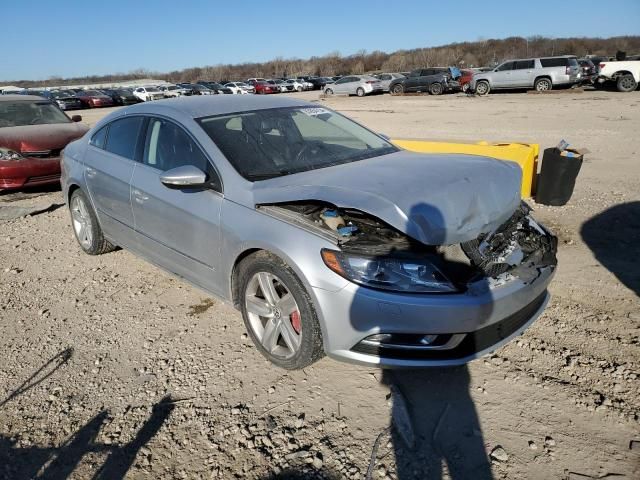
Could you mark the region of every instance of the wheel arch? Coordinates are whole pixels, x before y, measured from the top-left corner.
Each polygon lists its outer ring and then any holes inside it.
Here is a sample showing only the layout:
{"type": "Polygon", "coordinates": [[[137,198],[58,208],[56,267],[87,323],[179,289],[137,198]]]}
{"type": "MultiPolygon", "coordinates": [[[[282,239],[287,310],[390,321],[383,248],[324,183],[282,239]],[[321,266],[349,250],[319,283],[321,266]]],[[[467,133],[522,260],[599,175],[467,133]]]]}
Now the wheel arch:
{"type": "Polygon", "coordinates": [[[328,345],[328,335],[326,329],[326,324],[323,313],[320,309],[318,300],[313,289],[305,276],[299,267],[288,255],[276,247],[265,245],[251,245],[240,249],[234,258],[230,274],[229,288],[230,299],[232,304],[236,309],[240,310],[240,286],[238,280],[238,268],[242,261],[255,253],[263,251],[269,253],[278,257],[282,260],[292,269],[311,298],[316,315],[318,319],[323,340],[324,345],[328,345]]]}
{"type": "Polygon", "coordinates": [[[544,75],[539,75],[535,77],[534,82],[534,86],[536,82],[541,79],[548,79],[552,84],[553,86],[553,81],[550,75],[546,74],[542,74],[544,75]]]}
{"type": "Polygon", "coordinates": [[[636,76],[630,71],[626,70],[620,70],[618,71],[617,71],[610,77],[615,80],[619,77],[625,75],[632,75],[637,82],[636,76]]]}

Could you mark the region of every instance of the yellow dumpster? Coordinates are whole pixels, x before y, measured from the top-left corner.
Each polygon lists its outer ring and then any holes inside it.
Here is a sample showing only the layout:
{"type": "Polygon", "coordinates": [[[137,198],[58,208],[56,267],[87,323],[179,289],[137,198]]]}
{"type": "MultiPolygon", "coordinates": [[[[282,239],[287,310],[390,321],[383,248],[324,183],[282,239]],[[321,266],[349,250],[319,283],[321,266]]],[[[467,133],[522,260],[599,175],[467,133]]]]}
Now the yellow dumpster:
{"type": "Polygon", "coordinates": [[[505,143],[496,143],[480,142],[472,144],[462,143],[436,142],[420,140],[392,139],[392,142],[398,146],[407,150],[424,153],[450,153],[480,155],[508,161],[516,162],[522,168],[522,177],[521,194],[522,198],[528,198],[533,195],[535,187],[534,183],[538,167],[539,144],[505,143]]]}

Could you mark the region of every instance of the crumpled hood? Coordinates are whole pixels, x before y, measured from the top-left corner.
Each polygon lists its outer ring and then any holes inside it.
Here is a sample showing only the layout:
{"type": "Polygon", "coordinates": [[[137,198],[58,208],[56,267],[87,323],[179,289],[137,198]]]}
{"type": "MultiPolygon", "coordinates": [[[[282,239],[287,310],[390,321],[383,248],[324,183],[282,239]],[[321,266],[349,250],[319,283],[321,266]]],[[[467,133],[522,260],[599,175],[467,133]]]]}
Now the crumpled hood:
{"type": "Polygon", "coordinates": [[[68,143],[81,137],[90,129],[82,123],[72,122],[67,123],[55,124],[42,124],[0,128],[0,146],[14,150],[18,152],[48,150],[59,149],[64,148],[68,143]]]}
{"type": "Polygon", "coordinates": [[[378,218],[422,243],[430,245],[449,245],[471,240],[498,227],[512,215],[520,203],[521,169],[516,163],[478,156],[451,154],[423,154],[401,151],[396,153],[343,165],[294,174],[254,183],[253,192],[255,205],[308,200],[324,201],[339,207],[361,210],[378,218]]]}

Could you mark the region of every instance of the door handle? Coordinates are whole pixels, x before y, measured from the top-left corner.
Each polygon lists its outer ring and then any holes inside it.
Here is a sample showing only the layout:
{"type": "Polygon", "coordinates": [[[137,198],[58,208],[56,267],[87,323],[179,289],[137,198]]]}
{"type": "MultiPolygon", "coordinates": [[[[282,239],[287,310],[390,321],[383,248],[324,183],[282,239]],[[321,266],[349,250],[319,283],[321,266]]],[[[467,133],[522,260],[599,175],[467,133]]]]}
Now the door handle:
{"type": "Polygon", "coordinates": [[[137,203],[144,203],[147,199],[148,201],[149,197],[139,190],[135,189],[134,189],[132,193],[137,203]]]}
{"type": "Polygon", "coordinates": [[[86,174],[88,178],[93,178],[96,176],[97,172],[95,169],[88,167],[86,169],[86,174]]]}

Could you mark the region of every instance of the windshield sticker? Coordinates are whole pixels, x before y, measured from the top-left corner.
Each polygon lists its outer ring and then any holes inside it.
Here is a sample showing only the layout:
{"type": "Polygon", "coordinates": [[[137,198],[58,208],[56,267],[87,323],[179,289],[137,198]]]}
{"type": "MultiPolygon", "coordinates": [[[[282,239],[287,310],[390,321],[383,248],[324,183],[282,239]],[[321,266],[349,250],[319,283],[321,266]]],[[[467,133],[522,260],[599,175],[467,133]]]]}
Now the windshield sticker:
{"type": "Polygon", "coordinates": [[[327,110],[323,108],[319,107],[315,108],[308,108],[300,109],[300,113],[301,112],[309,116],[317,116],[323,114],[327,114],[331,113],[327,110]]]}

